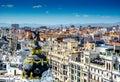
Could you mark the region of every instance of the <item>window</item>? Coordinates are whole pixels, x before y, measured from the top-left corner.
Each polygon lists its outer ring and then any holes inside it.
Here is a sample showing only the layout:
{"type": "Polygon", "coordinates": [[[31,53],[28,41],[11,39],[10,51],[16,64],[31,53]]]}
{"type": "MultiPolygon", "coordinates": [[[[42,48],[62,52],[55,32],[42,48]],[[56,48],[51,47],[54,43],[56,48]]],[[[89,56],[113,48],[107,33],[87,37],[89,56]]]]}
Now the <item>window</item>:
{"type": "Polygon", "coordinates": [[[77,70],[80,70],[80,66],[77,66],[77,70]]]}
{"type": "Polygon", "coordinates": [[[101,82],[103,82],[103,79],[101,79],[101,82]]]}
{"type": "Polygon", "coordinates": [[[77,82],[80,82],[80,78],[77,78],[77,82]]]}
{"type": "Polygon", "coordinates": [[[98,72],[99,74],[99,69],[98,72]]]}
{"type": "Polygon", "coordinates": [[[52,64],[52,60],[50,60],[50,64],[52,64]]]}
{"type": "Polygon", "coordinates": [[[52,47],[51,50],[53,50],[52,47]]]}
{"type": "Polygon", "coordinates": [[[67,71],[64,70],[63,73],[65,75],[67,75],[67,71]]]}
{"type": "Polygon", "coordinates": [[[84,56],[85,55],[82,55],[82,59],[84,56]]]}
{"type": "Polygon", "coordinates": [[[74,70],[72,69],[71,68],[71,73],[74,74],[74,70]]]}
{"type": "Polygon", "coordinates": [[[92,78],[92,74],[90,74],[90,78],[92,78]]]}
{"type": "Polygon", "coordinates": [[[110,71],[110,65],[109,63],[109,68],[108,68],[110,71]]]}
{"type": "Polygon", "coordinates": [[[76,77],[75,75],[75,79],[76,81],[76,77]]]}
{"type": "Polygon", "coordinates": [[[79,55],[78,53],[78,57],[81,57],[80,53],[79,55]]]}
{"type": "Polygon", "coordinates": [[[103,75],[103,70],[102,73],[103,75]]]}
{"type": "Polygon", "coordinates": [[[75,68],[76,70],[76,66],[75,64],[75,68]]]}
{"type": "Polygon", "coordinates": [[[60,54],[60,52],[57,53],[60,54]]]}
{"type": "Polygon", "coordinates": [[[74,66],[75,65],[71,64],[71,68],[74,68],[74,66]]]}
{"type": "Polygon", "coordinates": [[[106,69],[108,69],[108,62],[107,65],[106,69]]]}
{"type": "Polygon", "coordinates": [[[81,62],[81,59],[77,57],[76,60],[77,62],[81,62]]]}
{"type": "Polygon", "coordinates": [[[87,82],[85,78],[84,81],[85,82],[87,82]]]}
{"type": "Polygon", "coordinates": [[[63,69],[67,69],[67,66],[65,65],[63,65],[63,69]]]}
{"type": "Polygon", "coordinates": [[[107,75],[108,77],[108,72],[107,75]]]}
{"type": "Polygon", "coordinates": [[[99,81],[99,76],[97,80],[99,81]]]}
{"type": "Polygon", "coordinates": [[[75,72],[76,74],[76,69],[75,72]]]}
{"type": "Polygon", "coordinates": [[[92,67],[91,70],[92,72],[92,67]]]}
{"type": "Polygon", "coordinates": [[[96,69],[94,69],[94,72],[96,72],[96,69]]]}
{"type": "Polygon", "coordinates": [[[2,64],[0,64],[0,67],[2,67],[2,64]]]}
{"type": "Polygon", "coordinates": [[[114,75],[114,79],[116,79],[116,75],[114,75]]]}
{"type": "Polygon", "coordinates": [[[55,67],[56,72],[57,71],[57,67],[55,67]]]}
{"type": "Polygon", "coordinates": [[[71,76],[71,80],[74,80],[74,76],[72,74],[71,76]]]}
{"type": "Polygon", "coordinates": [[[80,76],[80,72],[78,70],[77,75],[78,76],[80,76]]]}
{"type": "Polygon", "coordinates": [[[85,58],[85,62],[88,63],[88,58],[85,58]]]}
{"type": "Polygon", "coordinates": [[[3,68],[4,69],[6,69],[6,65],[4,63],[3,68]]]}
{"type": "Polygon", "coordinates": [[[64,80],[65,81],[68,79],[65,77],[64,80]]]}

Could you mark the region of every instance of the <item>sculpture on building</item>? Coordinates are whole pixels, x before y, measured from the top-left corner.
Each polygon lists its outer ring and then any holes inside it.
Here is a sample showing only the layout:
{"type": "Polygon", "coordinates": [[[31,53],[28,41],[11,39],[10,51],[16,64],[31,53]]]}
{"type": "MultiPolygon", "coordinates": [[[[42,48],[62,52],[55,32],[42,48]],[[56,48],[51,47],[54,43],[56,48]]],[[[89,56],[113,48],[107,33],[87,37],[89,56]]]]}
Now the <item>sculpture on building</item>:
{"type": "Polygon", "coordinates": [[[35,78],[40,79],[42,75],[42,73],[46,71],[47,69],[48,71],[49,66],[50,68],[47,57],[42,53],[42,50],[40,45],[39,44],[40,39],[39,36],[39,32],[33,32],[34,34],[34,46],[32,47],[31,54],[25,59],[22,67],[23,71],[22,74],[22,78],[31,78],[31,79],[35,78]]]}

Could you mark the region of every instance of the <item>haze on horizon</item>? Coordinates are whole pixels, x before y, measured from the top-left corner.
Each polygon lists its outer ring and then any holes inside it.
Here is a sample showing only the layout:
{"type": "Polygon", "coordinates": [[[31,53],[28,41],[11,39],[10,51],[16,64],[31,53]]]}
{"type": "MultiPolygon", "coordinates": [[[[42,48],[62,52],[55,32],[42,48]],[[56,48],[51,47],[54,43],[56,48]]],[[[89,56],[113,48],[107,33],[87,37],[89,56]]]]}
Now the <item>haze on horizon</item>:
{"type": "Polygon", "coordinates": [[[0,0],[0,23],[27,23],[44,24],[62,24],[79,23],[109,23],[120,22],[120,4],[119,6],[120,0],[0,0]]]}

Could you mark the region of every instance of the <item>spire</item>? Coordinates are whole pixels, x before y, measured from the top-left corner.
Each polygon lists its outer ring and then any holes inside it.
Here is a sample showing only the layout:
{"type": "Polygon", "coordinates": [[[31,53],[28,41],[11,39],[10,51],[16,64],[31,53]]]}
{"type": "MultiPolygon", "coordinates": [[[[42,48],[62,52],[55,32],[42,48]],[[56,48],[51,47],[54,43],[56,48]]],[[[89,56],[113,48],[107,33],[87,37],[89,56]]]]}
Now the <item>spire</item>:
{"type": "Polygon", "coordinates": [[[38,30],[37,32],[33,32],[35,36],[34,37],[34,42],[35,48],[33,49],[41,49],[41,46],[39,45],[40,37],[38,30]]]}
{"type": "Polygon", "coordinates": [[[38,41],[35,41],[34,44],[35,45],[34,49],[41,49],[41,46],[40,46],[38,41]]]}

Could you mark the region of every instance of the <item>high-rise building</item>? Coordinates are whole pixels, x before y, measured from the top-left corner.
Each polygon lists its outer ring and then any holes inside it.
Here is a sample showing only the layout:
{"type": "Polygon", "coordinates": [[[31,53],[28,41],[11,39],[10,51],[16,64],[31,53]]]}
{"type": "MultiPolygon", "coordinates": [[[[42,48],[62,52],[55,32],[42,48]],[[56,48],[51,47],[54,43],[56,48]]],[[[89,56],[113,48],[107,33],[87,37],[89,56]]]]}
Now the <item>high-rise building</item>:
{"type": "Polygon", "coordinates": [[[19,28],[19,24],[11,24],[11,27],[17,29],[19,28]]]}
{"type": "Polygon", "coordinates": [[[120,69],[120,55],[118,54],[114,54],[112,47],[114,50],[114,47],[109,45],[104,47],[102,46],[98,47],[94,45],[97,43],[91,43],[91,45],[87,43],[86,46],[82,47],[78,47],[78,45],[77,41],[73,42],[69,40],[68,39],[66,43],[66,41],[60,42],[55,41],[51,42],[52,47],[48,49],[52,49],[49,52],[48,56],[49,56],[50,63],[52,66],[52,71],[54,74],[55,78],[55,82],[120,82],[120,73],[119,75],[120,69]],[[92,44],[94,46],[91,46],[92,44]],[[91,47],[91,50],[90,48],[91,47]]]}
{"type": "Polygon", "coordinates": [[[48,54],[50,62],[50,63],[52,66],[52,70],[54,74],[55,78],[55,82],[69,82],[69,76],[68,78],[69,74],[69,56],[72,50],[73,52],[78,45],[78,42],[76,42],[70,39],[68,40],[69,39],[65,40],[62,42],[57,41],[53,41],[51,44],[55,46],[51,46],[51,50],[49,52],[49,56],[48,54]]]}

